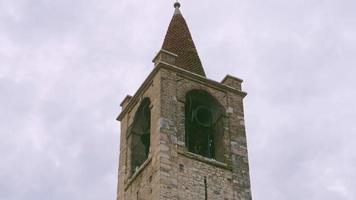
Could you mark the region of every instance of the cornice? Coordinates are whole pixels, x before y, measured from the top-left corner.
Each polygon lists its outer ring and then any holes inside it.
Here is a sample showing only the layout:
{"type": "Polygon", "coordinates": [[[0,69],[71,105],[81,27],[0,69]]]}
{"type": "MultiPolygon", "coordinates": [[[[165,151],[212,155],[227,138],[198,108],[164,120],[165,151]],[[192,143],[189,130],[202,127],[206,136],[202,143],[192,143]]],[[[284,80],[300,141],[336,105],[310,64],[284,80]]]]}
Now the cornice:
{"type": "Polygon", "coordinates": [[[132,109],[132,108],[140,98],[142,94],[151,83],[153,79],[160,70],[163,69],[173,71],[190,79],[193,80],[200,82],[208,86],[220,89],[221,90],[227,91],[239,95],[243,98],[247,95],[247,93],[243,91],[237,89],[223,84],[219,82],[212,80],[200,75],[191,72],[170,64],[163,62],[159,62],[156,66],[151,72],[146,79],[141,85],[137,91],[133,96],[127,106],[123,108],[123,109],[117,118],[118,121],[121,121],[126,113],[130,110],[132,109]]]}

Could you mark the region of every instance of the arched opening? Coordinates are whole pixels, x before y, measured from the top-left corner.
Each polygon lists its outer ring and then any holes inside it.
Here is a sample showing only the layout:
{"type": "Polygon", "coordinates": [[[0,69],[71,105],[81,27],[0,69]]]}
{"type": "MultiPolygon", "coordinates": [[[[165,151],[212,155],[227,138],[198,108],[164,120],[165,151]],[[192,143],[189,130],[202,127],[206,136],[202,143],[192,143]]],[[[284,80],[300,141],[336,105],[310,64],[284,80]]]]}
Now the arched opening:
{"type": "Polygon", "coordinates": [[[145,162],[148,157],[149,152],[150,148],[150,137],[151,119],[150,102],[149,98],[144,98],[141,103],[135,114],[133,123],[130,128],[130,132],[131,160],[131,175],[145,162]]]}
{"type": "Polygon", "coordinates": [[[212,96],[208,92],[201,90],[192,90],[186,94],[185,111],[185,133],[186,145],[189,151],[193,153],[197,154],[220,161],[224,161],[223,127],[223,119],[224,109],[218,101],[212,96]]]}

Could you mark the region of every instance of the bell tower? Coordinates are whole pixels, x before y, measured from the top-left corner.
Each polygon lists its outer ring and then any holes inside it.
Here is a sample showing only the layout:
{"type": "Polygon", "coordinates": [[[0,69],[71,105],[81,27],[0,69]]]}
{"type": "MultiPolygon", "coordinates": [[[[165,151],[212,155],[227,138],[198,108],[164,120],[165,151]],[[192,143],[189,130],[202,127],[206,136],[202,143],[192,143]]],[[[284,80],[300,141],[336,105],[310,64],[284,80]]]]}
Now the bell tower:
{"type": "Polygon", "coordinates": [[[247,146],[244,118],[243,99],[247,94],[241,89],[242,80],[228,74],[220,83],[207,78],[186,22],[180,10],[180,3],[176,2],[174,6],[175,10],[169,26],[161,49],[153,60],[154,68],[135,94],[125,98],[121,104],[122,110],[117,119],[121,123],[120,151],[117,200],[252,200],[251,194],[247,146]]]}

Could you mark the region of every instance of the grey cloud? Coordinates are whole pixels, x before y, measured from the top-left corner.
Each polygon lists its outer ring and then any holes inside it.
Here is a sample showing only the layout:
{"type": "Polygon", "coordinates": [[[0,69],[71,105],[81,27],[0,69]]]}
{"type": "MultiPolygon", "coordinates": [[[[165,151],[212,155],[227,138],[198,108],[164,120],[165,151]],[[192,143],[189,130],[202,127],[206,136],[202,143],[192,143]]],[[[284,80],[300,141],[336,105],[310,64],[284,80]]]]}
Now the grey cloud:
{"type": "MultiPolygon", "coordinates": [[[[172,2],[162,0],[153,2],[139,0],[121,1],[41,1],[18,0],[14,1],[0,1],[0,134],[0,199],[8,200],[33,199],[114,199],[116,195],[119,127],[115,119],[120,110],[119,104],[126,94],[133,94],[153,67],[151,60],[160,47],[173,11],[172,2]]],[[[356,164],[354,119],[356,111],[355,97],[356,31],[355,2],[350,0],[332,1],[221,1],[203,2],[182,2],[182,11],[189,25],[208,76],[219,81],[228,73],[244,79],[244,89],[249,93],[245,101],[245,108],[250,160],[253,199],[290,200],[308,199],[315,200],[351,200],[355,199],[356,177],[353,169],[356,164]]]]}

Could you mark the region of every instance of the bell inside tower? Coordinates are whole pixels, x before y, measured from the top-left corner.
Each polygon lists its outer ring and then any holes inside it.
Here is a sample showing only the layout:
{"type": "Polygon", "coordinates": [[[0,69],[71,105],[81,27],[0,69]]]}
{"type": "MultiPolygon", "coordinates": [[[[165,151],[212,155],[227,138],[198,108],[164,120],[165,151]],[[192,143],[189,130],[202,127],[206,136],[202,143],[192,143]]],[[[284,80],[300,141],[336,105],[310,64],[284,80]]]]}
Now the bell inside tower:
{"type": "Polygon", "coordinates": [[[188,92],[186,96],[185,111],[185,116],[186,144],[188,151],[202,156],[218,160],[223,162],[223,151],[219,144],[222,142],[223,128],[223,108],[215,98],[211,96],[208,92],[201,90],[193,90],[188,92]],[[216,148],[218,144],[219,148],[216,148]]]}

